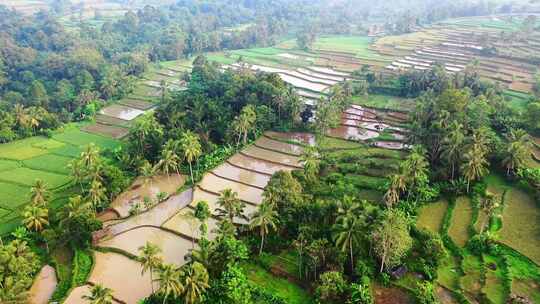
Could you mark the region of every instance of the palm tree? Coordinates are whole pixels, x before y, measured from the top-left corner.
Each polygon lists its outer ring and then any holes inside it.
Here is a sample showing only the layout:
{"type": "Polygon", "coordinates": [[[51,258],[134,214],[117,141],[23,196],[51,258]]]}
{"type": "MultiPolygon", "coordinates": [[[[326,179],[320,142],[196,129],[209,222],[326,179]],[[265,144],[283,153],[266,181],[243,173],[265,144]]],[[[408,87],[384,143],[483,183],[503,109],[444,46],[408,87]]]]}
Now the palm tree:
{"type": "Polygon", "coordinates": [[[103,286],[99,284],[97,284],[91,288],[89,296],[85,295],[82,298],[89,301],[90,303],[91,304],[113,304],[112,290],[103,286]]]}
{"type": "Polygon", "coordinates": [[[24,208],[23,215],[23,224],[30,230],[37,232],[39,232],[43,230],[45,226],[49,224],[48,217],[48,209],[35,205],[30,205],[24,208]]]}
{"type": "Polygon", "coordinates": [[[197,262],[193,262],[185,266],[183,277],[184,295],[184,303],[189,304],[193,304],[197,303],[201,300],[204,293],[206,289],[210,287],[209,284],[209,275],[207,270],[202,264],[197,262]]]}
{"type": "Polygon", "coordinates": [[[467,181],[467,192],[469,192],[470,184],[471,181],[474,181],[479,179],[488,173],[488,163],[485,157],[485,152],[480,149],[482,148],[478,145],[473,145],[471,149],[465,154],[465,162],[462,166],[462,170],[465,177],[467,181]]]}
{"type": "Polygon", "coordinates": [[[304,165],[304,170],[306,177],[311,180],[315,178],[319,172],[320,168],[320,157],[317,148],[312,146],[308,146],[310,147],[305,148],[301,158],[300,158],[304,165]]]}
{"type": "Polygon", "coordinates": [[[266,235],[268,234],[270,230],[276,230],[277,228],[276,224],[278,221],[278,213],[274,209],[272,204],[266,202],[259,205],[258,209],[253,215],[250,224],[251,229],[259,228],[261,239],[261,243],[259,251],[259,255],[261,255],[263,251],[264,243],[266,235]]]}
{"type": "Polygon", "coordinates": [[[80,158],[81,162],[81,163],[86,170],[90,170],[96,166],[99,160],[99,154],[100,152],[98,147],[97,147],[92,143],[90,143],[81,154],[80,158]]]}
{"type": "Polygon", "coordinates": [[[182,274],[180,269],[174,265],[170,264],[160,265],[157,272],[159,277],[153,281],[158,281],[160,287],[157,292],[163,296],[163,304],[167,302],[168,297],[171,296],[175,298],[179,297],[184,291],[184,286],[182,285],[181,278],[182,274]]]}
{"type": "Polygon", "coordinates": [[[170,172],[174,170],[179,175],[178,167],[180,166],[180,157],[172,150],[166,149],[168,150],[163,150],[162,153],[160,161],[156,164],[155,170],[158,170],[163,173],[167,175],[168,179],[170,178],[170,172]]]}
{"type": "Polygon", "coordinates": [[[83,188],[82,183],[85,179],[86,175],[82,167],[82,162],[78,159],[73,159],[68,165],[71,171],[71,175],[76,183],[78,183],[81,189],[83,188]]]}
{"type": "Polygon", "coordinates": [[[162,258],[158,256],[161,252],[161,249],[157,246],[149,242],[148,242],[143,246],[138,248],[139,254],[140,254],[139,258],[139,262],[140,262],[142,266],[142,270],[141,274],[144,275],[145,272],[149,271],[151,283],[152,293],[154,293],[153,274],[154,272],[163,262],[162,258]]]}
{"type": "Polygon", "coordinates": [[[96,211],[103,203],[106,199],[105,190],[101,182],[94,180],[91,184],[90,188],[88,191],[88,199],[91,203],[94,211],[96,211]]]}
{"type": "Polygon", "coordinates": [[[181,141],[182,149],[183,149],[184,157],[188,162],[189,164],[192,183],[194,183],[194,179],[192,167],[192,162],[197,159],[202,153],[202,148],[198,136],[190,131],[183,133],[181,141]]]}
{"type": "Polygon", "coordinates": [[[463,131],[463,126],[456,121],[454,121],[450,126],[451,131],[448,134],[443,140],[443,155],[451,166],[451,179],[454,180],[455,170],[455,166],[459,161],[461,154],[462,154],[461,149],[465,141],[465,137],[463,131]]]}
{"type": "Polygon", "coordinates": [[[155,167],[154,167],[146,160],[144,160],[142,164],[139,168],[139,174],[143,181],[143,185],[147,185],[149,182],[151,187],[152,187],[152,180],[155,173],[155,167]]]}
{"type": "Polygon", "coordinates": [[[235,131],[238,135],[238,144],[242,136],[243,142],[245,145],[247,142],[247,136],[250,130],[253,130],[256,119],[256,114],[254,106],[250,104],[245,106],[242,110],[239,116],[236,117],[235,121],[233,126],[235,131]]]}
{"type": "Polygon", "coordinates": [[[227,188],[220,192],[220,196],[217,202],[220,207],[216,209],[220,217],[228,217],[230,223],[234,223],[234,217],[239,216],[243,216],[243,212],[244,206],[243,202],[238,198],[238,194],[231,189],[227,188]]]}
{"type": "Polygon", "coordinates": [[[390,208],[396,204],[399,201],[401,193],[406,190],[406,179],[404,175],[400,174],[395,174],[390,176],[390,180],[389,187],[387,191],[384,196],[384,199],[386,203],[388,208],[390,208]]]}
{"type": "Polygon", "coordinates": [[[336,245],[341,251],[345,253],[348,252],[350,257],[351,269],[351,274],[354,270],[354,260],[353,253],[355,247],[359,246],[364,232],[363,231],[360,218],[354,214],[350,213],[339,217],[333,227],[334,233],[333,238],[336,245]]]}
{"type": "Polygon", "coordinates": [[[31,189],[31,200],[32,204],[37,205],[43,206],[46,204],[48,193],[45,183],[41,180],[37,179],[34,185],[31,189]]]}
{"type": "Polygon", "coordinates": [[[519,168],[523,167],[526,163],[529,156],[529,151],[523,143],[519,141],[510,142],[507,147],[506,152],[506,156],[502,162],[506,169],[506,173],[508,177],[511,172],[515,172],[519,168]]]}
{"type": "Polygon", "coordinates": [[[24,107],[23,105],[16,103],[13,110],[15,115],[16,122],[20,128],[25,129],[27,129],[29,125],[29,118],[27,112],[24,107]]]}
{"type": "Polygon", "coordinates": [[[66,205],[62,209],[60,213],[60,226],[63,227],[66,222],[75,218],[88,214],[94,216],[94,212],[91,212],[91,208],[89,204],[83,200],[81,196],[77,195],[78,196],[71,197],[66,205]]]}

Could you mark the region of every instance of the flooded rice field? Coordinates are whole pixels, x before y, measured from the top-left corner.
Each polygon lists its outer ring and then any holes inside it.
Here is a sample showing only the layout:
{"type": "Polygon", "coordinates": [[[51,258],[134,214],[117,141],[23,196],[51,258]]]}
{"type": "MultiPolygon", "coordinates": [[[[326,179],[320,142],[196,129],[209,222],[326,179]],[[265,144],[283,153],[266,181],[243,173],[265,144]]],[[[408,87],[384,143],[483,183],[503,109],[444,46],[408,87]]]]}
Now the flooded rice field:
{"type": "Polygon", "coordinates": [[[317,83],[315,83],[296,77],[287,74],[281,73],[279,73],[280,78],[284,81],[290,84],[295,87],[306,89],[312,91],[318,92],[322,92],[326,91],[329,87],[329,85],[325,85],[317,83]]]}
{"type": "Polygon", "coordinates": [[[311,70],[303,68],[299,68],[297,71],[304,74],[319,78],[326,79],[334,80],[335,81],[340,82],[345,80],[345,77],[341,76],[333,76],[326,74],[315,72],[311,70]]]}
{"type": "Polygon", "coordinates": [[[106,228],[107,235],[113,236],[140,226],[148,225],[153,226],[160,226],[179,211],[191,203],[193,196],[193,191],[189,189],[179,194],[174,195],[170,197],[165,201],[155,206],[146,212],[133,216],[121,222],[106,228]]]}
{"type": "Polygon", "coordinates": [[[227,179],[231,179],[237,181],[260,188],[264,188],[268,182],[270,178],[270,176],[263,174],[257,173],[249,170],[236,167],[228,163],[225,163],[211,171],[216,175],[223,178],[227,179]]]}
{"type": "Polygon", "coordinates": [[[296,71],[292,71],[287,73],[290,74],[288,75],[298,78],[309,81],[310,82],[323,84],[332,86],[340,82],[338,81],[332,80],[330,79],[326,79],[315,77],[305,74],[296,71]]]}
{"type": "Polygon", "coordinates": [[[295,132],[285,133],[269,131],[265,132],[265,136],[276,139],[288,141],[297,142],[300,144],[311,145],[315,145],[315,141],[316,141],[315,135],[309,133],[295,132]]]}
{"type": "Polygon", "coordinates": [[[348,73],[337,71],[333,69],[324,67],[311,67],[308,69],[312,70],[326,74],[341,76],[346,77],[350,76],[350,74],[348,73]]]}
{"type": "Polygon", "coordinates": [[[250,146],[244,149],[240,153],[254,158],[266,160],[293,167],[301,168],[302,166],[298,157],[277,152],[260,148],[255,146],[250,146]]]}
{"type": "Polygon", "coordinates": [[[100,115],[101,114],[121,119],[129,121],[134,119],[144,113],[144,111],[126,106],[116,104],[104,108],[100,111],[100,115]]]}
{"type": "Polygon", "coordinates": [[[265,161],[244,155],[240,154],[236,154],[226,161],[235,166],[253,171],[264,174],[271,175],[278,171],[289,171],[293,169],[288,166],[278,164],[265,161]]]}
{"type": "Polygon", "coordinates": [[[58,283],[55,270],[52,266],[46,265],[41,270],[38,275],[34,280],[34,282],[29,292],[29,304],[47,304],[52,296],[55,290],[58,283]]]}
{"type": "MultiPolygon", "coordinates": [[[[194,200],[190,207],[195,208],[198,201],[203,200],[207,202],[212,215],[216,217],[220,213],[216,210],[220,207],[218,203],[218,196],[212,194],[198,188],[195,192],[195,197],[200,199],[198,200],[194,200]]],[[[237,224],[248,224],[248,220],[251,215],[257,210],[257,207],[251,204],[245,204],[243,212],[244,217],[238,217],[233,220],[237,224]]]]}
{"type": "MultiPolygon", "coordinates": [[[[71,291],[66,299],[65,298],[64,304],[87,304],[91,302],[88,300],[83,299],[83,296],[86,296],[90,295],[90,286],[88,285],[84,285],[75,288],[71,291]]],[[[113,302],[116,303],[118,302],[113,302]]]]}
{"type": "Polygon", "coordinates": [[[117,253],[105,253],[94,251],[95,260],[94,267],[89,278],[89,282],[93,284],[100,284],[113,290],[113,296],[119,300],[128,303],[135,303],[151,294],[150,274],[147,272],[143,275],[141,272],[141,264],[117,253]]]}
{"type": "Polygon", "coordinates": [[[265,136],[261,136],[254,144],[255,146],[269,150],[277,151],[282,153],[291,154],[296,156],[300,156],[304,150],[301,146],[293,144],[283,142],[275,140],[265,136]]]}
{"type": "Polygon", "coordinates": [[[115,210],[123,217],[127,217],[132,206],[137,203],[142,203],[145,197],[155,200],[158,193],[165,192],[170,195],[176,192],[185,182],[185,176],[174,174],[170,176],[161,175],[159,176],[155,176],[149,180],[145,180],[142,178],[138,178],[132,185],[128,191],[126,191],[117,197],[111,204],[111,208],[115,210]]]}
{"type": "Polygon", "coordinates": [[[162,251],[161,255],[166,263],[172,263],[179,266],[184,264],[184,257],[195,246],[193,242],[177,235],[159,228],[153,227],[140,227],[120,234],[111,239],[99,243],[98,246],[103,247],[116,248],[137,256],[139,255],[139,248],[149,242],[159,247],[162,251]]]}
{"type": "Polygon", "coordinates": [[[361,129],[356,127],[344,126],[343,125],[339,127],[328,131],[328,135],[334,137],[350,140],[366,140],[371,138],[375,138],[379,136],[379,132],[369,130],[361,129]]]}
{"type": "Polygon", "coordinates": [[[127,128],[100,123],[96,123],[94,124],[90,124],[80,129],[83,130],[83,131],[100,135],[110,137],[114,139],[119,139],[123,138],[129,133],[129,129],[127,128]]]}
{"type": "Polygon", "coordinates": [[[381,141],[377,141],[372,144],[376,147],[394,150],[399,150],[408,149],[409,147],[408,145],[401,142],[381,141]]]}
{"type": "MultiPolygon", "coordinates": [[[[193,214],[194,210],[190,208],[183,209],[163,224],[163,227],[181,234],[193,239],[201,239],[200,228],[201,223],[198,219],[194,218],[193,214]]],[[[215,237],[217,233],[213,232],[217,229],[218,222],[215,218],[211,217],[206,222],[208,231],[207,238],[212,241],[215,237]]],[[[194,200],[195,204],[199,201],[195,201],[194,200]]]]}
{"type": "Polygon", "coordinates": [[[222,191],[229,188],[233,191],[238,193],[238,198],[246,202],[251,203],[257,205],[262,201],[262,196],[263,190],[261,189],[224,179],[219,177],[212,174],[207,174],[202,180],[199,185],[202,189],[212,193],[217,194],[222,191]]]}

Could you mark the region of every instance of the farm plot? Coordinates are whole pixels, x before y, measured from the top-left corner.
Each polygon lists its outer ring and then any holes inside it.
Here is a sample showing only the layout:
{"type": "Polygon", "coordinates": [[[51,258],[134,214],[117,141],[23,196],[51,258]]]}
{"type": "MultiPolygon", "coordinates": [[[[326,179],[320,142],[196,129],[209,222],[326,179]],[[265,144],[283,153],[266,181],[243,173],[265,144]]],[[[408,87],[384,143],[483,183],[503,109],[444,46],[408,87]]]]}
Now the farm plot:
{"type": "Polygon", "coordinates": [[[141,273],[141,264],[122,255],[115,253],[108,253],[94,252],[95,261],[94,266],[88,281],[93,284],[101,284],[113,290],[113,296],[118,299],[126,303],[136,303],[140,300],[150,295],[152,291],[150,275],[148,271],[144,274],[141,273]]]}
{"type": "Polygon", "coordinates": [[[258,138],[254,145],[261,148],[278,152],[286,154],[290,154],[296,156],[302,155],[304,149],[301,146],[293,144],[281,142],[270,138],[265,136],[258,138]]]}
{"type": "Polygon", "coordinates": [[[236,154],[226,161],[236,167],[250,170],[256,172],[264,174],[271,175],[278,171],[290,171],[294,168],[287,166],[269,162],[254,158],[241,154],[236,154]]]}
{"type": "MultiPolygon", "coordinates": [[[[200,228],[201,224],[200,221],[193,216],[193,210],[190,208],[185,208],[179,212],[161,226],[165,228],[186,236],[192,239],[196,239],[197,240],[201,238],[200,228]]],[[[207,239],[214,239],[215,235],[214,231],[218,228],[218,221],[214,217],[210,217],[206,223],[208,232],[207,239]]]]}
{"type": "Polygon", "coordinates": [[[264,160],[295,168],[301,168],[300,160],[298,157],[270,150],[263,149],[256,146],[251,146],[239,152],[250,157],[264,160]]]}
{"type": "Polygon", "coordinates": [[[23,160],[42,155],[47,154],[47,149],[41,145],[43,145],[48,142],[48,139],[44,137],[32,137],[23,139],[0,145],[0,158],[3,158],[15,160],[23,160]]]}
{"type": "Polygon", "coordinates": [[[463,247],[469,239],[469,234],[468,229],[471,222],[472,214],[472,209],[469,197],[460,197],[456,199],[455,207],[453,211],[452,218],[448,233],[452,240],[459,246],[463,247]]]}
{"type": "Polygon", "coordinates": [[[262,200],[262,196],[263,190],[261,189],[250,186],[229,180],[224,179],[212,174],[208,174],[202,180],[199,185],[203,190],[219,195],[220,192],[226,189],[230,189],[238,194],[238,198],[242,200],[251,204],[258,205],[262,200]]]}
{"type": "Polygon", "coordinates": [[[138,249],[149,242],[159,247],[162,251],[162,257],[166,263],[171,263],[181,266],[184,262],[184,257],[188,254],[190,250],[195,248],[195,243],[189,240],[183,238],[173,233],[154,227],[139,227],[117,235],[110,239],[102,241],[98,244],[99,247],[114,248],[119,249],[132,255],[138,255],[139,253],[138,249]]]}
{"type": "Polygon", "coordinates": [[[73,158],[51,154],[46,154],[41,156],[40,156],[23,161],[24,166],[31,169],[40,170],[55,173],[67,175],[70,173],[69,163],[71,162],[73,158]]]}
{"type": "Polygon", "coordinates": [[[120,139],[124,137],[129,133],[129,129],[128,128],[110,125],[100,123],[96,123],[96,124],[89,125],[82,128],[83,131],[104,136],[106,136],[110,137],[114,139],[120,139]]]}
{"type": "Polygon", "coordinates": [[[140,115],[141,115],[145,112],[144,111],[126,106],[115,104],[102,109],[100,112],[101,114],[113,117],[120,119],[129,121],[134,119],[140,115]]]}
{"type": "Polygon", "coordinates": [[[0,181],[8,183],[15,183],[24,186],[33,186],[38,179],[45,181],[46,184],[49,189],[54,189],[66,184],[72,179],[69,176],[65,175],[30,169],[28,168],[18,168],[4,172],[0,176],[0,181]]]}
{"type": "Polygon", "coordinates": [[[53,135],[53,139],[63,143],[70,144],[74,146],[83,147],[91,143],[93,143],[97,146],[103,149],[113,149],[119,146],[120,144],[119,142],[113,139],[102,136],[81,131],[81,130],[75,127],[71,127],[63,132],[53,135]]]}
{"type": "Polygon", "coordinates": [[[258,173],[245,169],[240,168],[233,166],[228,163],[225,163],[211,171],[212,173],[217,176],[222,178],[241,182],[241,183],[249,185],[260,188],[264,188],[268,182],[270,178],[270,176],[263,174],[258,173]]]}
{"type": "Polygon", "coordinates": [[[513,187],[508,190],[505,196],[505,207],[502,215],[503,225],[501,230],[499,231],[501,242],[513,248],[528,257],[536,263],[540,265],[540,251],[537,249],[540,248],[540,228],[538,224],[540,221],[540,209],[536,204],[534,200],[531,196],[519,189],[513,187]]]}
{"type": "Polygon", "coordinates": [[[445,200],[441,200],[436,202],[427,204],[420,209],[416,224],[418,228],[422,228],[430,231],[434,233],[438,233],[441,227],[443,219],[448,207],[448,202],[445,200]]]}

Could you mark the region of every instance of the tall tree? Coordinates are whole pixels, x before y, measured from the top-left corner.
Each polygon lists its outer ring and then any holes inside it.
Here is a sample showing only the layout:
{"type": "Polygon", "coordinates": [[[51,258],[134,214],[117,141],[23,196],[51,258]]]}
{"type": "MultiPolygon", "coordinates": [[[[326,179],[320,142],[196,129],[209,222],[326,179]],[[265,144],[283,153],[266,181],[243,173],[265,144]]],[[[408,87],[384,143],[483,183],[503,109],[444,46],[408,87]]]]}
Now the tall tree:
{"type": "Polygon", "coordinates": [[[202,153],[202,149],[199,138],[197,135],[189,131],[184,133],[181,139],[181,144],[185,159],[186,159],[189,164],[192,183],[194,183],[194,178],[192,166],[193,161],[197,160],[202,153]]]}
{"type": "Polygon", "coordinates": [[[24,209],[23,214],[23,224],[30,230],[37,232],[39,232],[43,230],[45,226],[49,225],[48,216],[48,210],[42,206],[34,205],[29,205],[24,209]]]}
{"type": "Polygon", "coordinates": [[[412,246],[412,239],[409,233],[409,224],[405,215],[402,211],[395,209],[390,209],[385,211],[384,217],[382,221],[375,229],[372,236],[373,247],[376,254],[380,260],[380,273],[387,267],[392,267],[398,264],[401,259],[412,246]]]}
{"type": "Polygon", "coordinates": [[[473,144],[469,151],[468,150],[464,156],[465,161],[462,167],[462,171],[464,176],[467,181],[467,192],[469,192],[471,182],[480,179],[488,173],[488,163],[485,156],[485,152],[480,145],[473,144]]]}
{"type": "Polygon", "coordinates": [[[443,150],[442,155],[451,166],[451,178],[453,181],[455,174],[455,169],[456,165],[458,165],[462,155],[462,150],[465,139],[465,137],[462,125],[456,121],[454,121],[450,124],[448,133],[443,139],[443,150]]]}
{"type": "Polygon", "coordinates": [[[178,298],[183,294],[184,290],[181,280],[182,273],[180,269],[174,265],[169,264],[165,264],[160,266],[157,271],[158,275],[158,278],[154,280],[159,283],[159,288],[157,292],[163,297],[163,304],[165,304],[170,296],[174,298],[178,298]]]}
{"type": "Polygon", "coordinates": [[[97,284],[90,289],[90,295],[84,295],[82,298],[86,300],[91,304],[113,304],[112,290],[103,286],[99,284],[97,284]]]}
{"type": "Polygon", "coordinates": [[[337,247],[343,252],[349,254],[350,261],[351,267],[351,273],[355,272],[354,271],[354,250],[360,245],[364,231],[364,226],[361,218],[353,213],[348,213],[337,218],[336,222],[333,227],[333,239],[337,247]]]}
{"type": "Polygon", "coordinates": [[[278,213],[274,209],[274,205],[267,202],[263,202],[265,203],[260,204],[257,211],[253,215],[250,224],[251,229],[259,228],[259,232],[261,237],[261,242],[259,251],[259,255],[262,255],[264,244],[265,238],[269,231],[277,229],[276,224],[278,221],[278,213]]]}
{"type": "Polygon", "coordinates": [[[233,125],[234,131],[238,134],[238,138],[237,145],[240,141],[240,138],[242,138],[245,145],[247,143],[248,133],[254,129],[256,120],[257,120],[255,109],[254,105],[249,104],[242,108],[240,115],[236,117],[234,123],[233,121],[233,125]]]}
{"type": "Polygon", "coordinates": [[[39,206],[45,206],[48,198],[48,192],[45,184],[42,180],[38,179],[37,179],[34,185],[31,189],[31,200],[32,204],[39,206]]]}
{"type": "Polygon", "coordinates": [[[142,266],[142,270],[141,274],[144,275],[148,271],[150,274],[152,293],[154,293],[154,286],[153,273],[163,264],[163,259],[158,255],[161,253],[161,249],[157,246],[149,242],[148,242],[143,246],[138,248],[139,254],[139,261],[142,266]]]}
{"type": "Polygon", "coordinates": [[[184,292],[184,303],[191,304],[200,303],[207,288],[209,288],[209,275],[207,270],[202,264],[197,262],[193,262],[184,266],[183,280],[184,292]]]}
{"type": "Polygon", "coordinates": [[[217,202],[220,207],[217,210],[219,216],[228,218],[228,219],[231,224],[234,223],[234,217],[243,217],[244,203],[238,198],[238,194],[231,189],[227,188],[222,191],[221,192],[217,202]]]}
{"type": "Polygon", "coordinates": [[[320,164],[321,162],[319,153],[316,147],[310,146],[305,148],[303,153],[300,158],[303,163],[304,167],[304,172],[306,176],[309,180],[314,180],[317,176],[319,172],[320,168],[320,164]]]}

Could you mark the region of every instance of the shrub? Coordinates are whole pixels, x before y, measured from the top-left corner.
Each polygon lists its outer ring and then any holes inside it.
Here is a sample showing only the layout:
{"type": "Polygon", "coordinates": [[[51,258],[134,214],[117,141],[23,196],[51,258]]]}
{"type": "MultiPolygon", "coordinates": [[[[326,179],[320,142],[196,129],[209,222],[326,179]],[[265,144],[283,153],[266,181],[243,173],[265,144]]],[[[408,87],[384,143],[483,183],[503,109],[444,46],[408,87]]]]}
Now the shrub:
{"type": "Polygon", "coordinates": [[[347,284],[344,278],[342,273],[335,271],[330,271],[323,273],[320,277],[320,283],[315,292],[319,303],[342,303],[347,289],[347,284]]]}
{"type": "Polygon", "coordinates": [[[436,297],[434,292],[434,288],[432,283],[428,281],[424,281],[422,282],[418,282],[416,287],[414,291],[417,302],[417,303],[422,304],[434,304],[439,303],[436,297]]]}
{"type": "Polygon", "coordinates": [[[79,286],[85,284],[90,274],[93,265],[93,261],[92,257],[89,252],[84,250],[76,249],[74,258],[73,262],[74,264],[72,278],[72,287],[79,286]]]}

